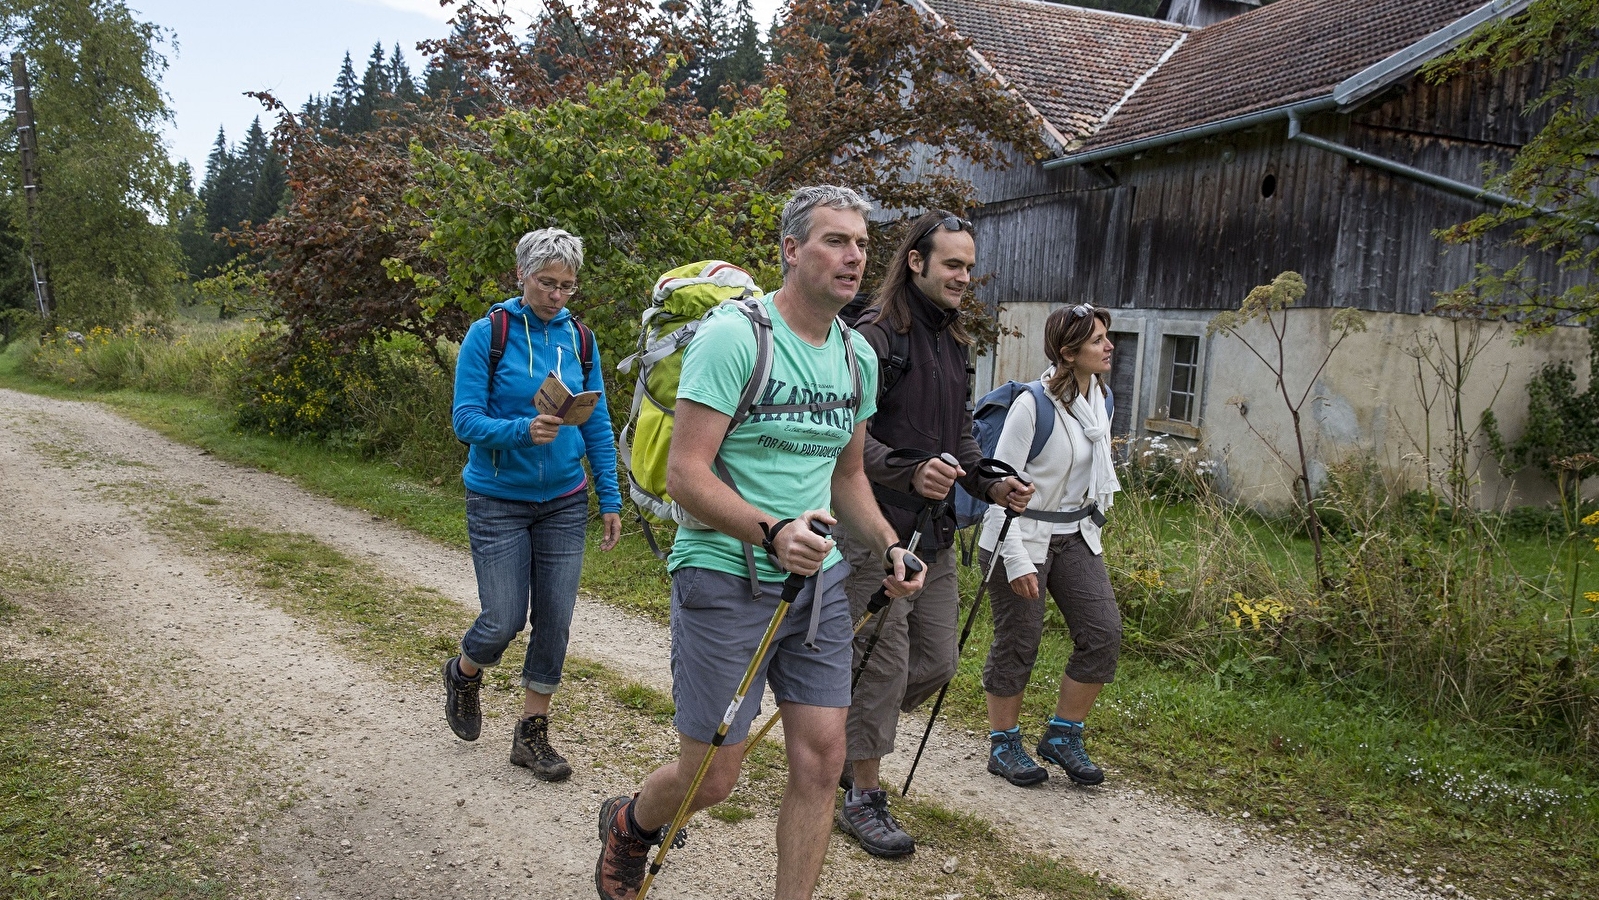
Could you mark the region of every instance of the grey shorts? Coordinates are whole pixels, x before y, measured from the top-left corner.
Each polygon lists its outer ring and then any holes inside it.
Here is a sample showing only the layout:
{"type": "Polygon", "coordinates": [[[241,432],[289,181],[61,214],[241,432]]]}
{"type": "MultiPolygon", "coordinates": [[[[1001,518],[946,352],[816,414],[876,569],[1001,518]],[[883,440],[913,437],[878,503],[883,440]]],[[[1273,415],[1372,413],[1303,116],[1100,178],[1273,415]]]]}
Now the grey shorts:
{"type": "MultiPolygon", "coordinates": [[[[670,624],[675,729],[692,739],[708,743],[714,738],[747,667],[777,608],[783,583],[763,581],[760,599],[751,599],[749,578],[696,567],[684,567],[673,573],[670,624]]],[[[852,626],[844,582],[849,566],[841,561],[819,575],[823,581],[820,616],[814,649],[805,646],[815,595],[815,578],[809,579],[783,620],[723,743],[734,744],[746,739],[752,721],[760,712],[760,699],[768,680],[778,702],[837,708],[849,707],[852,626]]]]}

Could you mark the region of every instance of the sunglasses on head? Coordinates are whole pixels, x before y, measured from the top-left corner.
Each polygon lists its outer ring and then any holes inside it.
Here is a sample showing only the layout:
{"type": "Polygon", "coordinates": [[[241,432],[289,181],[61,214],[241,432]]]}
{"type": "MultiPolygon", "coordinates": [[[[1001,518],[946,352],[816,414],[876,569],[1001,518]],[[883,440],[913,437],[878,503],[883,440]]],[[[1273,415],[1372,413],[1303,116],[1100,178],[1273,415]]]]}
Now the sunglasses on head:
{"type": "Polygon", "coordinates": [[[937,227],[941,227],[952,232],[966,231],[970,232],[973,227],[971,222],[964,218],[954,215],[949,215],[940,220],[937,227]]]}
{"type": "Polygon", "coordinates": [[[1095,307],[1087,303],[1081,303],[1070,308],[1073,319],[1094,315],[1095,307]]]}

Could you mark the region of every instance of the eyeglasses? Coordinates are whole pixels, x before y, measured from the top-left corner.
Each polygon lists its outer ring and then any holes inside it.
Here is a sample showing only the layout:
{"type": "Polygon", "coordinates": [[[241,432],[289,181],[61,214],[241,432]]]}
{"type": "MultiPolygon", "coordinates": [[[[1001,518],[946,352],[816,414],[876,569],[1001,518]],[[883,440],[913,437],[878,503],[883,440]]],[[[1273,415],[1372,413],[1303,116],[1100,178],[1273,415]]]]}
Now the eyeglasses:
{"type": "Polygon", "coordinates": [[[949,215],[939,221],[938,226],[944,228],[949,231],[956,232],[964,230],[970,232],[973,227],[972,223],[967,219],[953,215],[949,215]]]}
{"type": "Polygon", "coordinates": [[[552,294],[557,292],[564,293],[571,297],[578,290],[578,283],[574,281],[559,282],[543,277],[534,277],[534,283],[547,294],[552,294]]]}
{"type": "Polygon", "coordinates": [[[1095,311],[1095,307],[1087,303],[1083,303],[1071,307],[1071,314],[1074,319],[1092,315],[1095,311]]]}

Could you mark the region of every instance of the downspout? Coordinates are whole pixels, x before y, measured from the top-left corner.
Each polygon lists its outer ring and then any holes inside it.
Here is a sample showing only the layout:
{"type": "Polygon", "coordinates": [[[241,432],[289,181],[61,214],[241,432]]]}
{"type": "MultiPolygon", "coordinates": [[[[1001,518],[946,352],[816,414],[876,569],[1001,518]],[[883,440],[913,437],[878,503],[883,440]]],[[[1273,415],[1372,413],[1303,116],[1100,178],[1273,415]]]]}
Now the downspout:
{"type": "Polygon", "coordinates": [[[1312,146],[1350,159],[1467,199],[1478,200],[1500,207],[1509,206],[1525,208],[1552,215],[1554,211],[1473,185],[1443,176],[1323,138],[1304,133],[1300,115],[1291,109],[1288,114],[1288,140],[1312,146]]]}

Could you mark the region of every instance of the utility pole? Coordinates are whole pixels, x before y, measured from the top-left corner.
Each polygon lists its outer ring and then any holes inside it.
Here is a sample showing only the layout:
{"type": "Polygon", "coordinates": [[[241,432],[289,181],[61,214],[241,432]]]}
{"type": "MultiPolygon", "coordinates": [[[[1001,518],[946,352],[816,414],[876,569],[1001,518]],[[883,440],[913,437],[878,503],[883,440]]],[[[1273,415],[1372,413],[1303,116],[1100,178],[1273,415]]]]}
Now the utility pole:
{"type": "Polygon", "coordinates": [[[26,210],[29,230],[28,255],[40,318],[48,321],[53,302],[46,266],[43,257],[43,245],[38,218],[38,200],[39,186],[36,168],[37,144],[36,128],[24,55],[15,51],[10,58],[14,87],[15,117],[21,163],[22,184],[26,200],[26,210]]]}

